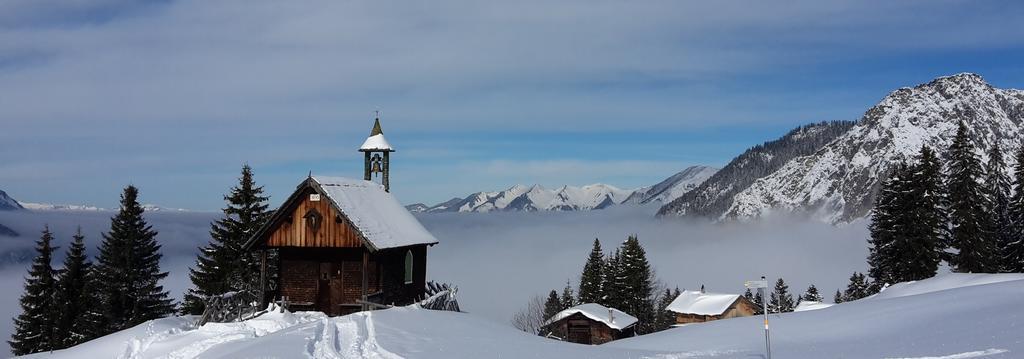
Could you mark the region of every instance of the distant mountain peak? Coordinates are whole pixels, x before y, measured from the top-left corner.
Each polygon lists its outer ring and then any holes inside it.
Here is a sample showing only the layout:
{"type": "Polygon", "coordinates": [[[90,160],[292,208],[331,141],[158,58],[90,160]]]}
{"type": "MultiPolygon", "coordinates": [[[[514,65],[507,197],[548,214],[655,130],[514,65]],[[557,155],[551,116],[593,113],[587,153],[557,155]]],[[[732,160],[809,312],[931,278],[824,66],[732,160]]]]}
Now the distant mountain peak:
{"type": "Polygon", "coordinates": [[[20,205],[18,201],[11,197],[5,192],[2,190],[0,190],[0,210],[17,210],[24,209],[24,207],[20,205]]]}
{"type": "Polygon", "coordinates": [[[601,209],[625,203],[632,204],[646,203],[671,198],[691,188],[713,174],[716,169],[708,166],[692,166],[655,185],[634,190],[629,190],[602,183],[597,183],[580,186],[563,185],[551,190],[538,184],[528,186],[519,184],[510,187],[504,191],[492,192],[476,192],[464,198],[457,198],[432,206],[415,203],[405,207],[413,212],[481,212],[504,211],[577,211],[601,209]],[[643,194],[653,189],[657,189],[657,196],[649,198],[643,194]]]}

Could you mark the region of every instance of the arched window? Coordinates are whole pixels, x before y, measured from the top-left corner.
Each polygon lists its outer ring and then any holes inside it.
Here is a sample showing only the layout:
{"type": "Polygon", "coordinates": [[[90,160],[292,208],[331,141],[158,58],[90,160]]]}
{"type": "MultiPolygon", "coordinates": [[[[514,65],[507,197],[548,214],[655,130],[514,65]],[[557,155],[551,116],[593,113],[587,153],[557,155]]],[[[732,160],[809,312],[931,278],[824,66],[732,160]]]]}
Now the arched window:
{"type": "Polygon", "coordinates": [[[411,251],[412,250],[408,250],[405,257],[405,263],[404,284],[408,284],[413,282],[413,255],[411,251]]]}

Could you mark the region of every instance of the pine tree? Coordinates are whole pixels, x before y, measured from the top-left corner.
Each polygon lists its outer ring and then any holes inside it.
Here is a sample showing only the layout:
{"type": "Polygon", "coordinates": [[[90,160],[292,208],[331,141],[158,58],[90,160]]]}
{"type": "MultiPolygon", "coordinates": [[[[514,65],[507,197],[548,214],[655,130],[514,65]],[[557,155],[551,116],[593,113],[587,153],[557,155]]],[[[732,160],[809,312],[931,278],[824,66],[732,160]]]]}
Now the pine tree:
{"type": "Polygon", "coordinates": [[[1009,239],[1001,243],[999,250],[1002,270],[1006,272],[1024,273],[1024,143],[1016,153],[1016,163],[1014,170],[1013,194],[1008,203],[1008,215],[1010,223],[1010,231],[1011,235],[1009,239]]]}
{"type": "Polygon", "coordinates": [[[946,248],[946,218],[941,179],[941,165],[931,149],[923,145],[914,165],[898,162],[889,178],[883,182],[874,207],[869,228],[871,235],[868,262],[870,268],[868,273],[875,283],[893,283],[925,279],[935,275],[946,248]]]}
{"type": "Polygon", "coordinates": [[[822,302],[824,301],[823,297],[819,294],[818,290],[812,283],[800,298],[801,300],[806,301],[822,302]]]}
{"type": "Polygon", "coordinates": [[[900,281],[922,280],[932,277],[937,273],[939,263],[946,255],[945,249],[949,246],[948,217],[946,206],[947,196],[943,183],[942,164],[933,150],[923,145],[916,158],[916,164],[911,168],[909,190],[911,204],[908,209],[911,217],[908,221],[908,227],[912,235],[908,251],[904,253],[906,260],[909,264],[901,276],[900,281]]]}
{"type": "Polygon", "coordinates": [[[988,201],[987,212],[990,216],[987,223],[991,226],[988,230],[996,247],[998,255],[997,271],[1008,271],[1006,263],[1003,259],[1004,248],[1008,248],[1014,240],[1009,212],[1011,189],[1011,181],[1006,172],[1006,165],[997,141],[991,148],[985,170],[986,171],[985,190],[988,201]]]}
{"type": "Polygon", "coordinates": [[[14,320],[14,332],[9,343],[14,355],[23,355],[56,349],[60,347],[61,333],[56,332],[56,327],[58,319],[58,310],[54,296],[56,285],[55,277],[56,273],[51,264],[52,255],[56,248],[51,246],[53,237],[47,225],[42,232],[40,239],[36,243],[36,254],[25,280],[24,292],[20,299],[20,305],[23,311],[14,320]]]}
{"type": "Polygon", "coordinates": [[[882,183],[871,214],[869,249],[868,263],[869,267],[869,273],[876,281],[893,282],[898,265],[904,265],[898,261],[902,251],[906,250],[903,245],[905,241],[901,237],[906,234],[906,227],[905,215],[907,211],[906,182],[905,178],[909,172],[908,167],[904,161],[896,164],[891,174],[882,183]]]}
{"type": "Polygon", "coordinates": [[[603,296],[601,304],[607,307],[623,310],[625,306],[626,299],[624,298],[626,289],[625,278],[622,272],[622,263],[620,250],[616,249],[613,253],[608,256],[605,261],[602,272],[604,277],[602,286],[603,290],[603,296]]]}
{"type": "Polygon", "coordinates": [[[872,289],[871,282],[870,284],[863,273],[855,272],[850,276],[850,281],[846,289],[842,295],[842,301],[846,302],[861,299],[871,295],[875,292],[872,289]]]}
{"type": "Polygon", "coordinates": [[[753,297],[753,302],[756,307],[755,314],[759,315],[764,314],[765,306],[764,299],[762,295],[762,290],[760,289],[756,291],[753,297]]]}
{"type": "Polygon", "coordinates": [[[109,232],[103,234],[103,239],[95,267],[97,290],[102,302],[102,326],[107,333],[128,328],[146,321],[166,316],[174,312],[174,305],[168,294],[158,282],[169,274],[160,271],[159,262],[161,255],[159,251],[161,246],[156,241],[157,232],[150,227],[143,217],[144,210],[137,201],[138,191],[135,186],[129,186],[124,189],[118,214],[111,218],[111,227],[109,232]]]}
{"type": "Polygon", "coordinates": [[[653,331],[654,313],[654,301],[653,274],[649,263],[646,258],[646,254],[637,237],[634,235],[629,237],[623,244],[620,252],[621,268],[620,274],[624,279],[621,294],[624,300],[623,305],[620,309],[634,316],[639,320],[636,329],[637,334],[645,334],[653,331]]]}
{"type": "MultiPolygon", "coordinates": [[[[204,297],[235,291],[256,291],[259,287],[260,260],[255,253],[244,251],[242,247],[251,235],[259,230],[269,218],[267,197],[263,195],[263,188],[255,185],[251,167],[243,165],[239,184],[231,189],[228,195],[224,196],[227,205],[223,210],[223,217],[211,224],[210,239],[208,246],[200,248],[200,255],[197,259],[196,267],[191,269],[189,276],[194,286],[184,295],[183,312],[190,314],[200,314],[204,309],[204,297]]],[[[268,268],[268,273],[277,273],[272,268],[268,268]]]]}
{"type": "Polygon", "coordinates": [[[680,294],[680,290],[676,288],[674,293],[672,290],[666,288],[664,294],[663,292],[658,301],[655,320],[653,328],[654,331],[659,331],[668,329],[677,322],[675,313],[667,309],[674,299],[680,294]]]}
{"type": "Polygon", "coordinates": [[[560,301],[562,309],[567,309],[577,305],[571,284],[567,279],[566,285],[563,289],[562,294],[560,298],[560,301]]]}
{"type": "Polygon", "coordinates": [[[844,302],[844,300],[842,292],[838,289],[837,289],[834,295],[833,303],[838,304],[844,302]]]}
{"type": "Polygon", "coordinates": [[[989,216],[985,211],[987,207],[987,201],[979,181],[983,174],[980,162],[974,153],[974,147],[971,143],[966,125],[961,122],[949,152],[949,170],[947,185],[951,231],[950,245],[959,252],[951,256],[951,264],[956,272],[979,273],[995,272],[998,268],[996,257],[996,246],[988,229],[992,227],[988,222],[989,216]]]}
{"type": "Polygon", "coordinates": [[[795,306],[793,297],[788,290],[788,285],[784,282],[783,278],[779,278],[776,283],[773,291],[770,295],[769,309],[771,313],[775,313],[792,312],[795,306]]]}
{"type": "Polygon", "coordinates": [[[557,292],[555,290],[551,290],[545,302],[544,307],[544,320],[547,321],[548,320],[564,309],[561,302],[557,292]]]}
{"type": "Polygon", "coordinates": [[[600,303],[604,294],[602,286],[604,278],[602,272],[605,262],[604,255],[599,240],[595,238],[592,250],[584,267],[580,279],[579,290],[578,294],[580,303],[600,303]]]}
{"type": "Polygon", "coordinates": [[[79,227],[68,250],[64,260],[63,269],[58,277],[56,284],[56,301],[59,311],[55,328],[55,333],[66,333],[59,338],[58,348],[70,347],[91,339],[86,320],[91,318],[89,309],[95,304],[88,290],[92,289],[88,283],[92,264],[85,252],[84,236],[79,227]]]}

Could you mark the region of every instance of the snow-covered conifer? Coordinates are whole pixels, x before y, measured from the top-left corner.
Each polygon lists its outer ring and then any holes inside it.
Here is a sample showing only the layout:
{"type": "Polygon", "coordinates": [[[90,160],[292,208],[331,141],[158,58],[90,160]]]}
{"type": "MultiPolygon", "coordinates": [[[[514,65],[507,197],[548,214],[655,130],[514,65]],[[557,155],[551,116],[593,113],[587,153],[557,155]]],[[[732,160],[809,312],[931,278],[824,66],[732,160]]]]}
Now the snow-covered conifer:
{"type": "Polygon", "coordinates": [[[966,125],[961,122],[948,154],[949,169],[946,184],[948,194],[950,229],[950,246],[958,251],[951,258],[951,264],[956,272],[981,273],[990,273],[999,269],[996,253],[996,246],[988,229],[992,227],[988,223],[990,216],[986,213],[987,200],[980,181],[984,174],[979,160],[974,153],[974,146],[971,142],[966,125]]]}
{"type": "Polygon", "coordinates": [[[56,349],[60,347],[60,339],[63,334],[56,331],[58,309],[54,301],[54,291],[56,287],[55,277],[56,273],[51,264],[52,255],[56,247],[51,246],[53,236],[47,225],[44,229],[40,238],[36,243],[36,255],[25,279],[24,292],[19,300],[22,311],[14,320],[14,331],[9,342],[14,355],[23,355],[56,349]]]}
{"type": "MultiPolygon", "coordinates": [[[[241,249],[250,236],[269,220],[268,197],[263,196],[263,188],[255,184],[251,167],[243,165],[238,185],[230,189],[229,195],[223,196],[228,205],[223,209],[223,217],[212,223],[210,232],[211,240],[207,246],[200,248],[200,254],[195,267],[190,270],[189,276],[193,286],[184,296],[183,312],[191,314],[201,314],[204,308],[203,297],[234,291],[255,290],[259,288],[260,263],[258,256],[241,249]]],[[[272,266],[276,262],[271,258],[267,261],[271,266],[267,272],[276,273],[272,266]]]]}
{"type": "Polygon", "coordinates": [[[169,274],[160,270],[159,261],[162,256],[156,238],[157,234],[143,217],[144,210],[138,202],[138,188],[128,185],[121,196],[120,210],[111,220],[110,232],[104,234],[94,269],[96,274],[96,288],[101,301],[103,327],[107,333],[125,329],[150,320],[164,317],[174,312],[174,304],[168,292],[158,283],[169,274]]]}

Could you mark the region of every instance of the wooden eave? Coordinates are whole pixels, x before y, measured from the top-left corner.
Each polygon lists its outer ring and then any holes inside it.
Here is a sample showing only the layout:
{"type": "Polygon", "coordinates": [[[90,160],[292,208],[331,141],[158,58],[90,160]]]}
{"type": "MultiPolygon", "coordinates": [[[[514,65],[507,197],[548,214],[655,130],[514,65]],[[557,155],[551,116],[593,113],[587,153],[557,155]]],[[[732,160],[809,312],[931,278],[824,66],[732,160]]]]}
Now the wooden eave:
{"type": "MultiPolygon", "coordinates": [[[[318,183],[309,177],[297,186],[296,190],[292,194],[273,214],[266,224],[247,240],[242,249],[248,251],[255,247],[266,247],[266,237],[272,229],[277,228],[285,218],[286,216],[291,215],[289,209],[294,208],[303,198],[302,194],[306,188],[311,188],[322,196],[327,198],[330,207],[340,216],[344,217],[346,215],[322,189],[318,183]]],[[[353,229],[359,237],[361,244],[371,252],[375,252],[379,250],[373,243],[369,241],[359,228],[353,225],[351,221],[345,220],[345,225],[353,229]]]]}

